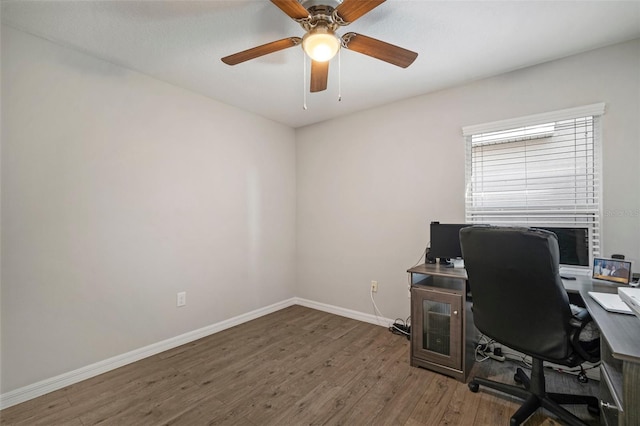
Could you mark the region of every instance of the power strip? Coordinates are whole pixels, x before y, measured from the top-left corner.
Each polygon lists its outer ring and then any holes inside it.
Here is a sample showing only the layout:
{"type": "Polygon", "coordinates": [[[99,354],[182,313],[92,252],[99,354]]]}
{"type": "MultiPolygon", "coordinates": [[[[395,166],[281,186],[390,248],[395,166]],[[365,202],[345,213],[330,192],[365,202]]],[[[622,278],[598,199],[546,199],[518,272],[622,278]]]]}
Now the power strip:
{"type": "Polygon", "coordinates": [[[487,357],[500,362],[505,362],[506,358],[502,353],[502,348],[498,347],[494,349],[489,344],[481,343],[476,344],[476,351],[487,357]]]}
{"type": "Polygon", "coordinates": [[[410,339],[411,333],[411,329],[410,325],[405,325],[397,323],[393,323],[389,328],[389,332],[390,330],[393,334],[404,335],[409,341],[410,339]]]}

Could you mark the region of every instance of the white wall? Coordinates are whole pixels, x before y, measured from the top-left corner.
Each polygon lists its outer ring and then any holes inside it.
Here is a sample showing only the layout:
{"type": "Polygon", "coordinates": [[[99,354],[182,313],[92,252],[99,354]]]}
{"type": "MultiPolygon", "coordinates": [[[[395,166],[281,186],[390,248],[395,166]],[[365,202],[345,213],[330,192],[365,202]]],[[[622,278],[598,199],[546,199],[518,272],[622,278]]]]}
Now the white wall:
{"type": "Polygon", "coordinates": [[[2,342],[2,393],[278,302],[294,296],[295,260],[295,143],[292,129],[156,80],[2,26],[2,342]],[[187,291],[187,306],[176,309],[176,292],[187,291]]]}
{"type": "Polygon", "coordinates": [[[411,99],[296,130],[298,207],[297,220],[297,296],[366,313],[374,314],[369,295],[370,280],[378,280],[377,305],[387,318],[406,318],[409,314],[406,269],[414,265],[429,240],[429,221],[464,222],[464,145],[460,130],[463,126],[483,123],[601,102],[606,102],[607,111],[603,120],[604,211],[603,234],[603,254],[623,253],[640,265],[640,39],[479,81],[463,86],[411,99]]]}

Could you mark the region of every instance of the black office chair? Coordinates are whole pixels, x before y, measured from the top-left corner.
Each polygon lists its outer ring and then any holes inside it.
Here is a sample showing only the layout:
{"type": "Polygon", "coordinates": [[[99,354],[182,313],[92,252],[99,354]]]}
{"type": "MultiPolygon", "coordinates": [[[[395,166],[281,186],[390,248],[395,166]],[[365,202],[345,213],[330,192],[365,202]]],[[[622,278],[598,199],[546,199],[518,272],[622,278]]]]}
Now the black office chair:
{"type": "Polygon", "coordinates": [[[543,360],[570,367],[578,366],[585,361],[596,362],[599,358],[599,351],[587,352],[579,341],[580,332],[589,320],[587,311],[583,310],[578,317],[572,315],[568,298],[559,274],[559,250],[556,235],[547,231],[525,228],[482,226],[473,226],[460,230],[460,240],[473,301],[474,322],[480,332],[499,343],[532,357],[531,379],[519,368],[513,378],[525,387],[496,382],[475,376],[469,383],[470,390],[476,393],[481,385],[524,399],[524,403],[511,418],[511,425],[520,425],[541,406],[571,425],[586,425],[583,421],[565,409],[559,404],[587,404],[590,413],[599,414],[598,399],[592,396],[551,393],[546,391],[543,367],[543,360]]]}

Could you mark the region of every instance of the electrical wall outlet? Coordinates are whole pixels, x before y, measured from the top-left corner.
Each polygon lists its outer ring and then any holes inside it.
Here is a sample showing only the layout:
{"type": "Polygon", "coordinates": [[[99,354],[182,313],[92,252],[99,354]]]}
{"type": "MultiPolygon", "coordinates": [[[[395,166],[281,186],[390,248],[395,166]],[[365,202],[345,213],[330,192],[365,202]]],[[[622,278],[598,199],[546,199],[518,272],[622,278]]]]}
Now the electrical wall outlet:
{"type": "Polygon", "coordinates": [[[184,292],[178,292],[177,295],[177,307],[181,307],[186,305],[186,292],[182,291],[184,292]]]}
{"type": "Polygon", "coordinates": [[[377,292],[378,290],[378,282],[372,280],[371,283],[371,291],[373,292],[377,292]]]}

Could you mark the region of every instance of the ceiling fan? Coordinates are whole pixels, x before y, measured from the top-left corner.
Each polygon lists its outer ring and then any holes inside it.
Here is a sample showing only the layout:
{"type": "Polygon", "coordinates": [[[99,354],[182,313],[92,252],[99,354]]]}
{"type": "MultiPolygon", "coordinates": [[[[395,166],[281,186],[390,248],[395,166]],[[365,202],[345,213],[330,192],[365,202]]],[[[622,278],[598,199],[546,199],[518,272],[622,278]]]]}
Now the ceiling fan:
{"type": "Polygon", "coordinates": [[[358,33],[349,32],[340,37],[335,34],[338,27],[348,25],[384,2],[384,0],[272,0],[270,1],[303,27],[306,33],[303,37],[290,37],[275,41],[227,56],[221,59],[225,64],[234,65],[288,48],[302,44],[302,48],[311,59],[310,92],[317,92],[325,90],[327,85],[329,60],[333,58],[341,47],[367,55],[400,67],[405,68],[412,64],[418,55],[417,53],[358,33]]]}

